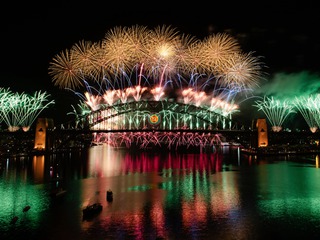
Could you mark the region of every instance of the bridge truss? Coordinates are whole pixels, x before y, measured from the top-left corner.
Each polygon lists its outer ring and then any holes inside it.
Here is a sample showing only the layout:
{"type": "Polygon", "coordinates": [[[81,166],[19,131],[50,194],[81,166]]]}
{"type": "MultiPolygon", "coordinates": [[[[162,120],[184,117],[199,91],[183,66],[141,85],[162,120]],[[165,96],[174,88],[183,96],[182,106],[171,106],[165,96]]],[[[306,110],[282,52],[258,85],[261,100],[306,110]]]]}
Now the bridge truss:
{"type": "Polygon", "coordinates": [[[201,107],[189,104],[167,101],[150,101],[142,100],[110,105],[101,105],[99,109],[88,114],[83,118],[85,127],[93,132],[93,142],[98,144],[105,143],[117,147],[125,146],[129,148],[132,147],[146,148],[158,146],[166,146],[171,149],[180,147],[203,147],[217,145],[222,141],[220,133],[214,133],[209,130],[226,129],[231,129],[232,123],[231,114],[227,115],[207,107],[201,107]]]}
{"type": "Polygon", "coordinates": [[[112,130],[125,129],[129,130],[150,129],[168,130],[179,129],[201,130],[206,129],[227,129],[231,128],[231,115],[227,116],[204,107],[198,107],[194,105],[173,102],[165,101],[133,101],[135,102],[130,102],[113,105],[102,105],[99,110],[92,112],[85,117],[89,128],[97,130],[112,130]]]}

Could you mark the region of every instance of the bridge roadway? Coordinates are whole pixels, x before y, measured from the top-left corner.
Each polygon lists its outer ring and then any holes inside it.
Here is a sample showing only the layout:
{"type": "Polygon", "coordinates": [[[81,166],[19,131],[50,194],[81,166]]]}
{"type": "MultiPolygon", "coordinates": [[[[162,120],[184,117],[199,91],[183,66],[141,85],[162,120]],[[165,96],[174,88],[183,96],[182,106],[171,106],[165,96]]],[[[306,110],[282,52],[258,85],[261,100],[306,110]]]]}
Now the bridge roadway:
{"type": "MultiPolygon", "coordinates": [[[[225,130],[214,129],[216,130],[200,129],[195,130],[187,129],[174,129],[170,130],[162,129],[133,129],[129,130],[125,129],[111,130],[104,130],[82,129],[56,129],[52,131],[48,131],[48,134],[55,138],[64,139],[77,139],[81,138],[89,140],[93,133],[103,133],[101,132],[110,133],[133,132],[176,132],[197,133],[201,134],[204,133],[219,134],[224,137],[228,141],[234,141],[239,143],[247,147],[254,147],[257,143],[257,138],[258,134],[256,129],[252,130],[241,130],[231,129],[225,130]]],[[[268,136],[269,145],[286,144],[307,144],[313,141],[320,141],[320,132],[313,133],[309,131],[296,131],[292,132],[286,131],[277,132],[269,131],[268,136]]]]}
{"type": "MultiPolygon", "coordinates": [[[[252,132],[248,131],[224,130],[201,130],[179,129],[168,130],[160,129],[134,129],[128,130],[124,129],[112,130],[104,130],[82,129],[63,129],[61,130],[47,131],[48,135],[48,139],[53,143],[53,148],[57,149],[64,148],[72,142],[77,142],[77,145],[90,144],[95,141],[94,133],[116,133],[114,134],[123,133],[136,133],[149,132],[156,133],[152,136],[157,136],[161,139],[164,133],[168,132],[175,133],[190,133],[194,134],[198,132],[200,139],[208,139],[209,142],[214,138],[216,134],[219,134],[220,139],[223,141],[229,141],[238,142],[244,144],[251,144],[250,140],[252,132]]],[[[183,137],[183,141],[187,144],[191,143],[195,139],[199,139],[188,135],[189,136],[183,137]]],[[[143,136],[148,143],[151,138],[154,140],[157,138],[143,136]]],[[[134,139],[132,143],[133,145],[137,144],[142,146],[144,142],[135,143],[134,139]]],[[[117,139],[121,142],[119,138],[123,138],[117,134],[114,139],[117,139]]],[[[177,140],[174,135],[174,141],[178,141],[177,140]]],[[[172,136],[168,136],[168,137],[172,139],[172,136]]],[[[126,141],[129,138],[125,137],[126,141]]],[[[102,135],[102,139],[104,138],[102,135]]]]}
{"type": "MultiPolygon", "coordinates": [[[[121,129],[103,130],[85,129],[79,128],[61,129],[55,128],[53,129],[47,129],[47,133],[51,135],[63,135],[74,134],[79,135],[96,133],[103,132],[109,133],[124,132],[192,132],[204,133],[221,134],[226,137],[231,136],[229,137],[248,136],[257,135],[257,129],[251,130],[225,129],[216,129],[212,130],[208,129],[198,129],[194,130],[190,129],[155,129],[157,128],[149,129],[121,129]]],[[[272,139],[282,139],[284,140],[288,138],[292,138],[304,139],[320,139],[320,132],[313,133],[309,131],[284,131],[276,132],[268,131],[268,137],[272,139]]],[[[0,131],[0,139],[6,136],[34,136],[34,130],[31,130],[27,132],[19,131],[14,132],[6,131],[0,131]]]]}
{"type": "MultiPolygon", "coordinates": [[[[184,132],[188,133],[189,132],[202,134],[203,133],[221,134],[228,141],[235,141],[241,144],[245,147],[254,147],[257,142],[257,130],[221,130],[217,129],[213,130],[208,130],[172,129],[174,130],[153,129],[125,130],[127,129],[111,130],[102,130],[80,129],[47,129],[47,136],[50,142],[60,142],[62,147],[67,147],[71,141],[77,142],[81,144],[86,144],[92,142],[92,133],[105,132],[113,133],[126,132],[184,132]]],[[[269,131],[268,134],[269,145],[286,144],[308,144],[311,142],[315,142],[320,140],[320,132],[313,133],[309,131],[291,132],[286,131],[276,132],[269,131]]],[[[0,131],[1,149],[3,150],[7,148],[7,147],[14,148],[13,144],[21,148],[33,148],[35,133],[33,130],[26,132],[20,131],[14,132],[4,131],[0,131]]],[[[57,147],[57,144],[52,144],[56,147],[57,147]]]]}

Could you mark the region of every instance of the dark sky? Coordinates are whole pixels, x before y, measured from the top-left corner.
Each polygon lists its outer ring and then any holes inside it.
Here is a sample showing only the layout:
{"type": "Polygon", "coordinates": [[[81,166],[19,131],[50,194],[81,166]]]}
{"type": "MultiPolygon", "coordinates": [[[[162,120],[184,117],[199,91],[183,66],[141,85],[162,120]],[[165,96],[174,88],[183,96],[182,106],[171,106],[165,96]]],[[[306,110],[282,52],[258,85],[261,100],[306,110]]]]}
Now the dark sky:
{"type": "MultiPolygon", "coordinates": [[[[104,1],[110,4],[103,4],[93,1],[84,2],[78,1],[50,1],[42,4],[27,2],[22,3],[12,2],[9,6],[1,8],[1,56],[0,87],[9,87],[13,90],[22,91],[35,91],[40,90],[53,91],[56,95],[58,90],[54,87],[48,74],[48,66],[54,55],[70,47],[81,40],[100,41],[108,30],[116,26],[131,26],[136,24],[151,27],[162,25],[171,25],[181,32],[193,35],[201,39],[212,33],[228,32],[236,37],[245,51],[255,51],[256,55],[263,56],[263,60],[268,68],[266,70],[270,77],[277,72],[296,72],[305,71],[320,72],[320,41],[319,37],[320,25],[320,10],[315,1],[306,0],[298,3],[291,1],[263,1],[234,3],[227,1],[223,3],[212,1],[201,1],[177,3],[173,1],[164,2],[152,1],[145,2],[133,1],[129,4],[123,1],[104,1]]],[[[70,92],[66,93],[59,92],[57,96],[70,95],[70,92]]]]}

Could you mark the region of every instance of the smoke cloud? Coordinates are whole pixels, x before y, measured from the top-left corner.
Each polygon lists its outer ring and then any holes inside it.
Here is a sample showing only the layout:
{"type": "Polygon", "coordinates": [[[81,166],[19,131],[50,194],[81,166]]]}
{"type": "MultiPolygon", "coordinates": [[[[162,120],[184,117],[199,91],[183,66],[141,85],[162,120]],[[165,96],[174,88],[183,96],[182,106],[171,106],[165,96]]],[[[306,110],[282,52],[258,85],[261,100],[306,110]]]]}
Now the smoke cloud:
{"type": "MultiPolygon", "coordinates": [[[[240,113],[234,118],[239,120],[239,122],[245,123],[247,126],[254,119],[266,117],[262,111],[257,111],[257,108],[253,106],[254,102],[257,100],[262,100],[264,96],[271,97],[271,96],[279,100],[292,100],[296,97],[309,96],[315,94],[320,94],[320,75],[306,71],[302,71],[300,72],[292,73],[280,72],[276,73],[259,87],[253,93],[255,97],[247,100],[240,105],[240,113]]],[[[304,124],[304,120],[300,118],[298,122],[299,114],[291,114],[289,118],[285,122],[293,122],[295,127],[300,124],[304,124]]]]}
{"type": "Polygon", "coordinates": [[[268,96],[268,97],[272,96],[278,99],[282,99],[284,98],[291,99],[296,97],[307,96],[314,94],[318,94],[320,89],[320,76],[314,73],[311,73],[307,71],[304,71],[296,73],[276,73],[267,83],[263,84],[260,88],[256,89],[255,94],[263,96],[268,96]]]}

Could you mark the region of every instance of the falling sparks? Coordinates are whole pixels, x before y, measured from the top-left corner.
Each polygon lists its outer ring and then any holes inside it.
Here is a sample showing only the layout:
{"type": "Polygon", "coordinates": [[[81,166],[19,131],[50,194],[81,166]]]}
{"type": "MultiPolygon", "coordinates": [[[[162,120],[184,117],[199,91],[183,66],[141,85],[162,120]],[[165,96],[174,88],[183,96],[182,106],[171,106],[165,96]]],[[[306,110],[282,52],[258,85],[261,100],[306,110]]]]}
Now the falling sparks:
{"type": "MultiPolygon", "coordinates": [[[[193,129],[198,128],[208,129],[215,119],[224,123],[226,117],[231,119],[231,115],[240,110],[235,101],[248,96],[264,77],[263,64],[260,57],[255,57],[253,53],[243,53],[236,39],[226,33],[211,35],[201,40],[187,34],[182,34],[175,28],[165,25],[150,29],[144,26],[135,25],[130,27],[115,27],[107,31],[104,38],[98,42],[82,41],[55,56],[49,66],[49,73],[55,86],[76,92],[93,112],[98,111],[100,115],[99,119],[92,128],[112,129],[119,127],[142,127],[146,121],[146,108],[148,100],[155,105],[159,102],[162,120],[161,125],[170,128],[174,126],[193,129]],[[81,87],[87,87],[84,95],[78,92],[81,87]],[[96,92],[87,91],[88,85],[92,85],[96,92]],[[182,113],[174,113],[175,108],[181,108],[182,113]],[[130,102],[135,102],[136,109],[131,108],[130,102]],[[177,102],[177,104],[167,104],[166,101],[177,102]]],[[[149,136],[145,138],[145,133],[139,135],[131,134],[119,135],[118,141],[130,146],[133,139],[144,139],[143,144],[148,145],[145,140],[152,141],[152,145],[158,145],[165,137],[173,145],[186,144],[186,139],[194,145],[207,139],[200,136],[178,135],[149,136]]]]}
{"type": "Polygon", "coordinates": [[[50,95],[45,92],[38,91],[31,95],[24,93],[13,93],[10,89],[0,88],[0,122],[5,122],[8,127],[8,130],[12,132],[17,131],[21,129],[24,131],[28,131],[33,123],[42,111],[54,103],[54,101],[48,99],[50,95]]]}
{"type": "MultiPolygon", "coordinates": [[[[220,79],[221,86],[231,87],[235,86],[243,90],[258,86],[260,81],[263,77],[263,64],[259,57],[255,57],[252,52],[246,54],[242,52],[236,39],[226,34],[211,35],[201,41],[192,36],[181,34],[174,28],[170,26],[161,26],[150,30],[143,26],[134,26],[132,27],[116,27],[108,31],[103,39],[98,43],[88,41],[75,44],[70,50],[66,50],[55,56],[49,65],[49,72],[55,85],[61,88],[79,88],[82,80],[103,83],[107,77],[111,86],[120,88],[129,87],[132,81],[128,82],[125,76],[134,69],[138,71],[139,76],[143,75],[147,78],[146,82],[163,87],[169,82],[174,86],[181,86],[180,80],[182,75],[187,79],[195,70],[204,80],[213,75],[220,79]]],[[[139,86],[142,81],[138,81],[139,86]]]]}
{"type": "Polygon", "coordinates": [[[294,105],[289,102],[288,100],[284,100],[280,101],[279,99],[275,99],[274,97],[267,97],[265,96],[263,100],[259,100],[255,101],[255,105],[254,106],[258,108],[258,111],[262,111],[266,116],[270,123],[271,123],[272,129],[274,132],[278,132],[282,130],[284,121],[286,120],[291,113],[296,113],[295,108],[294,110],[294,105]]]}

